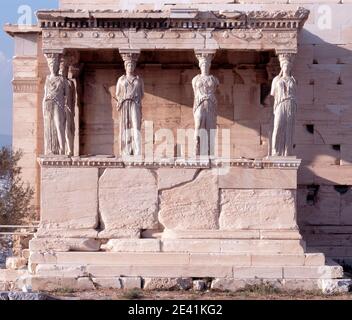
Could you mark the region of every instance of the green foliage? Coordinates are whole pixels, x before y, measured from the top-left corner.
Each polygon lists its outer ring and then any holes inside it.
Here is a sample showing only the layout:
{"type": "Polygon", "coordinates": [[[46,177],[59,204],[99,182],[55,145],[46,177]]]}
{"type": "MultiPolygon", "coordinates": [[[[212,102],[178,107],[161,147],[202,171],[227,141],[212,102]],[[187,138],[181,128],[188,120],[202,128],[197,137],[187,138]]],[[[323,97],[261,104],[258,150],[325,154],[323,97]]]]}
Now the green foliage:
{"type": "Polygon", "coordinates": [[[125,292],[124,292],[123,296],[125,299],[132,300],[136,300],[142,298],[143,295],[141,290],[136,288],[134,289],[129,290],[125,292]]]}
{"type": "Polygon", "coordinates": [[[34,191],[29,185],[24,183],[21,178],[21,169],[18,164],[18,163],[22,156],[22,152],[18,151],[14,152],[9,148],[4,147],[0,149],[0,218],[3,222],[14,221],[16,217],[25,217],[33,214],[33,208],[31,205],[31,201],[33,197],[34,191]]]}

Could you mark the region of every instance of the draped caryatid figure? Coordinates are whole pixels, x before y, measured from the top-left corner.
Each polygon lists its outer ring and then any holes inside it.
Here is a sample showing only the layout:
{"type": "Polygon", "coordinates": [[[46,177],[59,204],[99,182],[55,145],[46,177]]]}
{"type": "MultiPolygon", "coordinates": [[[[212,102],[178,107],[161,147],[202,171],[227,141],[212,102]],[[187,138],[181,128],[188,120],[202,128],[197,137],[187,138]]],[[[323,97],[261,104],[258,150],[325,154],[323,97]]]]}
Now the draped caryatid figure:
{"type": "Polygon", "coordinates": [[[124,61],[126,74],[122,76],[118,79],[116,90],[117,107],[120,112],[120,144],[121,154],[124,156],[137,156],[141,155],[141,132],[140,134],[141,126],[141,102],[144,95],[144,85],[143,81],[139,76],[134,74],[139,54],[135,53],[120,53],[124,61]]]}
{"type": "Polygon", "coordinates": [[[50,73],[46,79],[44,91],[43,108],[44,132],[44,147],[46,155],[65,155],[65,107],[66,85],[64,78],[59,74],[61,54],[45,54],[47,60],[50,73]]]}
{"type": "Polygon", "coordinates": [[[65,154],[69,156],[74,156],[74,148],[75,126],[75,117],[76,95],[76,90],[75,83],[69,77],[69,59],[63,58],[61,62],[60,69],[60,75],[63,77],[65,85],[65,154]]]}
{"type": "Polygon", "coordinates": [[[279,56],[281,71],[279,75],[273,79],[271,94],[275,98],[273,111],[274,113],[274,125],[272,139],[272,156],[292,156],[293,154],[295,119],[297,110],[296,93],[296,81],[290,72],[292,72],[294,55],[292,54],[280,54],[279,56]]]}
{"type": "Polygon", "coordinates": [[[206,156],[213,154],[214,144],[212,138],[215,132],[211,130],[216,128],[217,104],[216,91],[219,85],[219,80],[214,76],[210,74],[211,62],[215,54],[207,53],[200,53],[195,55],[199,62],[201,73],[194,78],[192,82],[194,93],[194,103],[193,110],[195,125],[195,152],[197,156],[201,155],[206,156]]]}

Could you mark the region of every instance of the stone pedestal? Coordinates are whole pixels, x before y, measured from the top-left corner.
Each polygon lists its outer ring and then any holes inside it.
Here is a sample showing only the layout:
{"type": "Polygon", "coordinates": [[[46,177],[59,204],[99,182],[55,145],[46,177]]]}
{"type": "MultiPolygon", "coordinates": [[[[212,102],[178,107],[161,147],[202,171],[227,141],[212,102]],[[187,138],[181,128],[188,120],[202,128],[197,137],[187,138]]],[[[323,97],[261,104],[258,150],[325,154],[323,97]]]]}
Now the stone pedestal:
{"type": "Polygon", "coordinates": [[[212,288],[233,290],[258,281],[268,281],[284,288],[299,288],[303,286],[313,289],[320,289],[326,281],[343,277],[342,267],[334,265],[325,265],[325,256],[319,253],[308,253],[298,230],[296,220],[296,198],[298,159],[279,158],[262,160],[198,161],[171,160],[166,163],[124,162],[111,158],[41,158],[42,182],[42,213],[41,226],[35,239],[30,242],[29,269],[31,273],[27,281],[40,290],[43,286],[60,287],[64,282],[74,288],[88,288],[95,285],[117,287],[113,284],[129,282],[153,284],[157,287],[163,287],[177,279],[212,278],[212,288]]]}

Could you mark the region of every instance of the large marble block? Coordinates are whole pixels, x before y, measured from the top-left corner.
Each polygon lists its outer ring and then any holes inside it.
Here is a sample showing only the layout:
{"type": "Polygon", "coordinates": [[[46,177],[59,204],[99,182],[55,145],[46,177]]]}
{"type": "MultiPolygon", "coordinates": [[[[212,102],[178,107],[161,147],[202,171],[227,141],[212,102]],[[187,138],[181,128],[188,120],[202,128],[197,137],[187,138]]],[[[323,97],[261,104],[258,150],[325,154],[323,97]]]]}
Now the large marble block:
{"type": "Polygon", "coordinates": [[[218,229],[218,219],[219,215],[218,200],[218,176],[211,170],[206,170],[201,172],[192,182],[161,192],[160,199],[160,204],[159,219],[161,223],[166,229],[177,230],[211,230],[218,229]]]}
{"type": "Polygon", "coordinates": [[[41,227],[43,230],[48,229],[65,229],[65,231],[72,229],[92,229],[96,228],[98,221],[98,201],[97,196],[98,168],[59,168],[43,167],[41,173],[41,227]]]}
{"type": "Polygon", "coordinates": [[[156,229],[158,226],[157,211],[158,213],[158,196],[157,181],[152,171],[144,168],[124,168],[122,169],[106,169],[99,180],[99,207],[101,220],[104,230],[101,234],[102,237],[104,234],[108,237],[118,237],[131,236],[133,230],[137,233],[143,229],[156,229]]]}
{"type": "Polygon", "coordinates": [[[250,229],[272,230],[285,229],[294,229],[297,227],[296,220],[296,190],[272,189],[261,189],[255,190],[247,189],[221,189],[221,202],[220,229],[225,230],[250,229]]]}

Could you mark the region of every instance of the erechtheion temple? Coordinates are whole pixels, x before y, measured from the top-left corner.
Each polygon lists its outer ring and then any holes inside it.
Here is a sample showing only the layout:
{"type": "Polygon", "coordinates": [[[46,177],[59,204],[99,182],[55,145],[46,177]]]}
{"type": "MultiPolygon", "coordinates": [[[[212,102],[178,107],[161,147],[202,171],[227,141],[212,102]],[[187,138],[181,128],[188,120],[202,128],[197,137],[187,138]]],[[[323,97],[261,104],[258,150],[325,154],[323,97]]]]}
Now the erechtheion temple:
{"type": "Polygon", "coordinates": [[[201,279],[207,278],[212,289],[235,290],[259,281],[266,281],[282,288],[333,291],[350,284],[342,269],[352,261],[352,38],[352,3],[297,1],[210,1],[149,1],[90,0],[80,1],[61,0],[59,9],[37,11],[38,24],[30,27],[6,25],[4,30],[15,39],[14,76],[14,117],[13,146],[26,154],[22,160],[23,178],[35,187],[35,203],[40,214],[40,226],[29,246],[28,267],[11,278],[17,286],[30,285],[34,291],[64,287],[87,289],[101,287],[125,288],[134,287],[149,289],[166,287],[172,282],[188,288],[201,279]],[[330,7],[330,29],[319,20],[330,7]]]}

